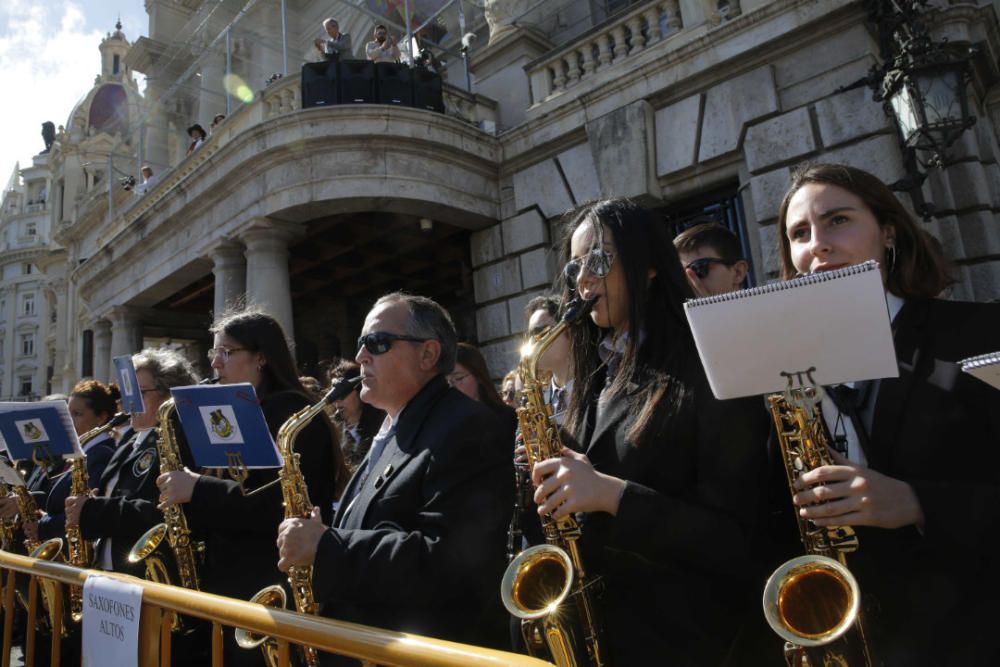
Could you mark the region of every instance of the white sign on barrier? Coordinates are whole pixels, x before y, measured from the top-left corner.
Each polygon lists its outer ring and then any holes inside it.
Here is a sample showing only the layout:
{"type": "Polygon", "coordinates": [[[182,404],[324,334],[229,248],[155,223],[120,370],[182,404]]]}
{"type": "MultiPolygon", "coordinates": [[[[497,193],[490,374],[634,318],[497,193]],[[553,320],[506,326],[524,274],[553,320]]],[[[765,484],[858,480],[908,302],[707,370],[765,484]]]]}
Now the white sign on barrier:
{"type": "Polygon", "coordinates": [[[84,667],[95,667],[109,665],[120,667],[138,666],[139,648],[138,643],[142,587],[99,575],[89,575],[84,585],[83,594],[82,643],[84,667]]]}

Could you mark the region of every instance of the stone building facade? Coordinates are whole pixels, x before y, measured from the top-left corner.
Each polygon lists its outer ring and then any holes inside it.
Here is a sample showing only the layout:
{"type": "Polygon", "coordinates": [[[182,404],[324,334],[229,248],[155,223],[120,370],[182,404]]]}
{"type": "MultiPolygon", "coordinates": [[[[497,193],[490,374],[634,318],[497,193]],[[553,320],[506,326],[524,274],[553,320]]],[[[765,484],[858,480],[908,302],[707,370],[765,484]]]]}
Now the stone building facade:
{"type": "MultiPolygon", "coordinates": [[[[610,2],[488,2],[484,15],[465,17],[468,31],[480,34],[470,49],[466,76],[453,15],[441,15],[435,34],[449,55],[444,114],[387,105],[349,105],[301,109],[298,65],[307,59],[329,5],[301,2],[282,20],[272,7],[256,6],[248,13],[202,15],[202,3],[152,2],[149,35],[129,46],[120,62],[149,78],[139,121],[117,136],[94,131],[88,138],[113,138],[103,150],[157,165],[158,183],[146,196],[96,187],[50,211],[54,245],[44,273],[53,311],[52,390],[64,390],[79,376],[108,377],[111,357],[150,343],[173,343],[199,356],[210,344],[206,331],[212,315],[239,301],[260,304],[276,316],[296,343],[298,360],[307,373],[335,354],[350,355],[365,312],[377,295],[397,287],[434,296],[452,311],[462,337],[480,344],[496,377],[513,365],[527,299],[548,289],[557,273],[558,218],[576,204],[600,197],[631,196],[656,210],[669,225],[691,212],[720,215],[739,232],[759,283],[776,275],[774,220],[792,167],[805,160],[841,161],[864,167],[891,183],[906,175],[894,124],[866,88],[853,85],[878,61],[877,43],[860,0],[653,0],[610,2]],[[186,156],[183,128],[195,120],[205,126],[220,109],[229,115],[200,149],[186,156]],[[255,92],[239,98],[222,81],[238,74],[255,92]],[[265,86],[250,84],[281,68],[286,57],[289,73],[265,86]],[[190,25],[209,26],[203,36],[179,38],[190,25]]],[[[922,193],[937,206],[928,227],[961,271],[954,298],[986,300],[1000,299],[1000,71],[1000,2],[956,2],[930,1],[926,15],[937,36],[979,47],[969,91],[978,121],[949,151],[945,169],[930,171],[922,193]]],[[[359,50],[375,21],[397,22],[339,2],[339,20],[359,50]]],[[[47,166],[51,183],[70,183],[72,131],[62,133],[47,166]]]]}

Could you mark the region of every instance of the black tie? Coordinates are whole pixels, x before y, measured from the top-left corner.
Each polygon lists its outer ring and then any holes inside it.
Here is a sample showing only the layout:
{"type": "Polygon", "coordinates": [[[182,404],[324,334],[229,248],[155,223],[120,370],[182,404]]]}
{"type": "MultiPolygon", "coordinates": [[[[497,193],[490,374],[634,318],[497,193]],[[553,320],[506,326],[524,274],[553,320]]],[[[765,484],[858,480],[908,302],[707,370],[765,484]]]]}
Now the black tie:
{"type": "MultiPolygon", "coordinates": [[[[859,445],[863,452],[867,453],[868,447],[868,434],[867,429],[861,417],[861,411],[867,401],[871,382],[862,382],[855,388],[845,385],[838,385],[827,387],[826,390],[834,404],[841,413],[849,418],[857,436],[859,445]]],[[[846,455],[847,451],[840,451],[846,455]]],[[[834,448],[840,450],[835,444],[834,448]]]]}

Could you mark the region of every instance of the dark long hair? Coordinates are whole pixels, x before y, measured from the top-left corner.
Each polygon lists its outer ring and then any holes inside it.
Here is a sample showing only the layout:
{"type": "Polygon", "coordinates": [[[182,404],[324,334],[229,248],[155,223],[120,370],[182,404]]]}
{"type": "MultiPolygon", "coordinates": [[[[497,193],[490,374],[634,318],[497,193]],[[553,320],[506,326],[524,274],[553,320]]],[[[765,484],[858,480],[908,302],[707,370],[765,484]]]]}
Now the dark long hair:
{"type": "Polygon", "coordinates": [[[271,316],[261,311],[253,309],[247,309],[226,314],[213,325],[210,330],[214,335],[220,333],[232,338],[249,351],[259,353],[264,357],[265,363],[261,369],[261,382],[257,390],[258,396],[262,399],[270,394],[283,391],[291,391],[299,393],[308,399],[309,395],[299,380],[299,375],[287,340],[280,324],[271,316]]]}
{"type": "MultiPolygon", "coordinates": [[[[629,441],[637,446],[647,445],[677,412],[698,372],[699,361],[683,308],[684,300],[693,296],[683,272],[666,224],[629,199],[608,199],[583,205],[567,214],[562,251],[564,261],[571,259],[571,236],[581,225],[594,225],[598,242],[604,233],[609,233],[616,247],[615,261],[623,271],[628,295],[628,338],[620,365],[606,392],[609,397],[629,395],[630,413],[629,441]],[[650,270],[656,273],[648,278],[650,270]]],[[[588,410],[601,390],[604,365],[598,351],[600,341],[611,331],[600,329],[586,316],[584,321],[570,329],[575,383],[566,424],[571,433],[581,434],[588,410]]],[[[563,302],[567,303],[576,295],[563,283],[563,302]]]]}
{"type": "Polygon", "coordinates": [[[825,184],[838,186],[860,198],[873,214],[880,226],[892,226],[895,232],[895,264],[888,267],[886,288],[898,297],[934,297],[955,282],[939,244],[929,233],[921,229],[889,188],[880,179],[866,171],[845,164],[805,164],[793,174],[790,186],[783,199],[779,210],[777,235],[779,255],[782,266],[782,278],[788,280],[798,275],[791,258],[790,242],[787,236],[787,212],[791,199],[799,189],[808,184],[825,184]]]}
{"type": "MultiPolygon", "coordinates": [[[[256,393],[262,401],[268,397],[281,392],[290,392],[300,396],[310,404],[314,400],[302,384],[287,340],[280,324],[270,315],[255,309],[245,309],[235,312],[227,313],[214,323],[210,330],[214,334],[220,333],[232,338],[250,352],[258,352],[266,359],[261,371],[261,379],[256,393]]],[[[325,413],[320,413],[315,419],[322,420],[329,432],[333,449],[333,473],[335,481],[335,494],[339,497],[348,480],[348,473],[340,446],[338,433],[325,413]]]]}
{"type": "Polygon", "coordinates": [[[456,363],[465,367],[477,382],[479,399],[483,403],[499,408],[506,407],[489,376],[487,365],[482,355],[476,347],[468,343],[460,342],[457,346],[457,356],[456,363]]]}

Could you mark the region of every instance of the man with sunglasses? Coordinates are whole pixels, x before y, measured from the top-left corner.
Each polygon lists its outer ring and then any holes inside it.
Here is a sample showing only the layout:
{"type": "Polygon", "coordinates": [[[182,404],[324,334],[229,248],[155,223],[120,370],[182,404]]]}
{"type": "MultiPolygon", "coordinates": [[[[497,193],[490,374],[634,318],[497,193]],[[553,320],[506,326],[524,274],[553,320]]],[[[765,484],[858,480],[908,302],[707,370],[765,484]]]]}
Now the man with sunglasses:
{"type": "Polygon", "coordinates": [[[742,289],[749,267],[748,263],[742,256],[738,239],[731,231],[722,225],[714,222],[707,222],[694,225],[677,236],[673,241],[690,284],[696,296],[701,297],[722,294],[742,289]]]}
{"type": "Polygon", "coordinates": [[[361,400],[385,411],[387,418],[343,495],[332,527],[323,526],[316,510],[310,519],[288,519],[281,524],[277,541],[280,553],[279,569],[286,571],[291,566],[313,566],[313,590],[322,614],[338,619],[478,645],[502,647],[506,638],[507,618],[496,591],[504,571],[506,532],[513,503],[511,443],[501,441],[507,431],[492,409],[449,387],[445,378],[455,365],[457,338],[450,316],[438,303],[423,297],[393,293],[379,299],[365,320],[356,358],[362,370],[361,400]]]}

